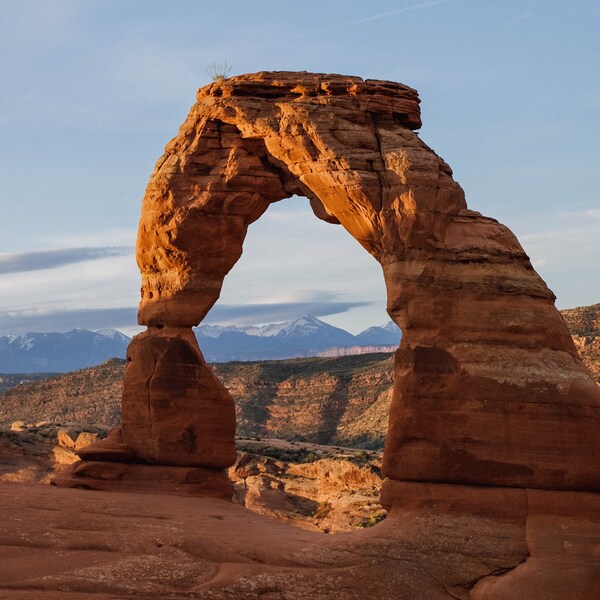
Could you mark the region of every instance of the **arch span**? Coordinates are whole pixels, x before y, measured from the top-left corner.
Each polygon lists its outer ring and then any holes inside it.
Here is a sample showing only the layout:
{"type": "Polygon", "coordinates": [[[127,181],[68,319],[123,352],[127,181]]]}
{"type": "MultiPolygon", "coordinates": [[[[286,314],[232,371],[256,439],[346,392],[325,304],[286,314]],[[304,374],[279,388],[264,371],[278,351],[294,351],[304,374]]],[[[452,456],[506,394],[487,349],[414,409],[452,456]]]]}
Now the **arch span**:
{"type": "Polygon", "coordinates": [[[401,84],[334,75],[279,72],[244,75],[217,82],[199,90],[195,105],[153,172],[144,198],[137,242],[137,259],[143,277],[139,321],[149,328],[131,342],[123,399],[123,442],[139,460],[162,464],[221,468],[233,463],[235,419],[232,399],[203,360],[192,331],[218,299],[223,279],[239,258],[248,225],[261,216],[270,204],[296,194],[307,196],[317,217],[341,225],[381,263],[387,289],[389,314],[405,334],[396,355],[395,388],[384,458],[384,474],[392,480],[444,482],[558,489],[600,489],[600,392],[582,365],[550,291],[532,267],[517,239],[506,227],[467,208],[461,187],[453,180],[451,168],[413,132],[421,125],[417,92],[401,84]]]}

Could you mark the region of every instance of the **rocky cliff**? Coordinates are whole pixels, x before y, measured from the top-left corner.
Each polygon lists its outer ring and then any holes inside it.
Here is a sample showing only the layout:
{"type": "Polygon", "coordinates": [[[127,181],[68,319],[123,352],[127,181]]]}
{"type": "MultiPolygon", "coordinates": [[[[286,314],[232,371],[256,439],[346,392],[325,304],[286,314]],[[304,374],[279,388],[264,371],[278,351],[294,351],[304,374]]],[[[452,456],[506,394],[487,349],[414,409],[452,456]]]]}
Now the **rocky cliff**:
{"type": "Polygon", "coordinates": [[[597,382],[600,382],[600,304],[593,305],[560,311],[567,324],[573,336],[575,344],[582,359],[590,371],[597,382]]]}
{"type": "MultiPolygon", "coordinates": [[[[330,358],[313,358],[276,361],[214,364],[215,372],[232,394],[236,402],[238,435],[276,437],[366,447],[382,447],[387,425],[387,415],[393,382],[393,363],[389,353],[330,358]]],[[[120,400],[122,392],[125,361],[114,359],[96,367],[82,370],[34,383],[21,384],[0,395],[0,424],[8,425],[17,420],[36,422],[41,420],[95,423],[117,426],[120,422],[120,400]]]]}

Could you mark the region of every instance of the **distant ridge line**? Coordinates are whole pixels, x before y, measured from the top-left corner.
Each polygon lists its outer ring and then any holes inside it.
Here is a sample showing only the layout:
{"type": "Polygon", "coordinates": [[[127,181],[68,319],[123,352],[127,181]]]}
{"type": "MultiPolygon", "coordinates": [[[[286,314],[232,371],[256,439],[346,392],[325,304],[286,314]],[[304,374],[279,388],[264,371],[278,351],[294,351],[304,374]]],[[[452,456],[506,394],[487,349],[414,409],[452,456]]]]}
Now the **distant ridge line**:
{"type": "MultiPolygon", "coordinates": [[[[205,359],[210,363],[236,361],[277,360],[317,356],[345,356],[370,352],[388,352],[397,349],[402,333],[392,322],[380,327],[371,327],[356,335],[328,324],[311,315],[306,315],[293,321],[259,326],[246,325],[236,326],[202,325],[194,330],[205,359]]],[[[125,358],[129,337],[113,328],[96,331],[77,328],[67,332],[33,332],[20,335],[9,335],[0,337],[0,374],[55,372],[64,373],[97,365],[111,358],[125,358]]]]}

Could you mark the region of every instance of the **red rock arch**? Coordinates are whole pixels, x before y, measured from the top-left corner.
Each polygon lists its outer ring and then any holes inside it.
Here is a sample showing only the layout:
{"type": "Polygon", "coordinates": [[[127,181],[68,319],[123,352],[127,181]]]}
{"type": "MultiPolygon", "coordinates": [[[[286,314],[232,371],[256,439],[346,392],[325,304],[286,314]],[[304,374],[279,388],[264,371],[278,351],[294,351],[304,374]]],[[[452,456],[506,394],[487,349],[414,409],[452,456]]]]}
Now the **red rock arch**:
{"type": "Polygon", "coordinates": [[[469,210],[449,167],[413,132],[421,125],[417,92],[395,83],[332,75],[281,72],[238,76],[199,89],[196,104],[154,169],[143,203],[136,254],[143,279],[139,319],[149,329],[135,338],[130,347],[123,400],[123,441],[138,460],[163,464],[221,468],[233,463],[235,418],[232,399],[203,360],[192,331],[218,299],[223,279],[239,258],[248,225],[261,216],[270,204],[295,194],[308,196],[316,216],[341,225],[381,263],[387,288],[389,314],[404,332],[396,358],[396,382],[384,459],[384,472],[390,479],[560,489],[600,489],[599,390],[582,365],[550,291],[534,270],[514,235],[496,221],[469,210]]]}

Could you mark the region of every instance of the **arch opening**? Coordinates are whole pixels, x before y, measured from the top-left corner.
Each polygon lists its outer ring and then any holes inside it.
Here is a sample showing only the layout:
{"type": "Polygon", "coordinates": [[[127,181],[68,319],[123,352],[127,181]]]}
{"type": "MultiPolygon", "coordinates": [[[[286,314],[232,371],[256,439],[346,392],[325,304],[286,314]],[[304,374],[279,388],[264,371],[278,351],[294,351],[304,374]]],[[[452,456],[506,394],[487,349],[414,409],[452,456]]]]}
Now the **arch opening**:
{"type": "Polygon", "coordinates": [[[291,196],[270,205],[261,218],[251,224],[243,243],[243,254],[225,278],[218,302],[202,322],[208,324],[231,325],[261,325],[294,319],[309,313],[355,334],[386,319],[386,293],[380,265],[340,227],[330,227],[329,223],[315,218],[308,199],[300,196],[291,196]],[[251,307],[236,316],[228,306],[245,305],[251,307]],[[226,305],[227,309],[219,310],[220,305],[226,305]]]}
{"type": "Polygon", "coordinates": [[[197,331],[198,342],[208,363],[221,363],[231,361],[283,360],[314,356],[312,360],[258,365],[216,365],[216,373],[237,402],[237,437],[272,437],[318,443],[383,449],[392,383],[389,354],[398,347],[401,332],[374,326],[385,324],[385,289],[380,266],[340,228],[333,228],[315,218],[305,198],[293,198],[271,206],[259,221],[249,226],[242,257],[225,279],[221,297],[197,331]],[[241,318],[227,302],[244,304],[241,318]],[[234,375],[242,370],[251,380],[242,384],[234,375]],[[366,365],[373,365],[372,384],[367,383],[366,365]],[[365,353],[388,353],[363,360],[356,355],[365,353]],[[328,315],[336,313],[341,322],[338,328],[328,315]],[[229,387],[228,382],[235,382],[235,388],[229,387]]]}

